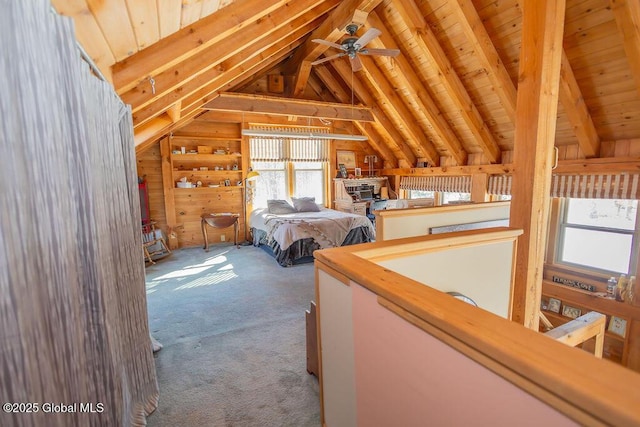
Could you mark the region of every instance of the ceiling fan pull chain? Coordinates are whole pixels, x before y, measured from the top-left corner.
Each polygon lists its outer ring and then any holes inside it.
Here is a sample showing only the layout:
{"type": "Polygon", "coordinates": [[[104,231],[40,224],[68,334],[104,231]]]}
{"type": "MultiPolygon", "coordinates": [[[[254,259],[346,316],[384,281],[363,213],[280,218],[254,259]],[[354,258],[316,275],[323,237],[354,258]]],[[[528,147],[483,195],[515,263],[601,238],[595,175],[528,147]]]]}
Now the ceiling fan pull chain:
{"type": "Polygon", "coordinates": [[[154,81],[153,77],[149,77],[149,82],[151,85],[152,94],[154,95],[156,94],[155,85],[155,79],[154,81]]]}

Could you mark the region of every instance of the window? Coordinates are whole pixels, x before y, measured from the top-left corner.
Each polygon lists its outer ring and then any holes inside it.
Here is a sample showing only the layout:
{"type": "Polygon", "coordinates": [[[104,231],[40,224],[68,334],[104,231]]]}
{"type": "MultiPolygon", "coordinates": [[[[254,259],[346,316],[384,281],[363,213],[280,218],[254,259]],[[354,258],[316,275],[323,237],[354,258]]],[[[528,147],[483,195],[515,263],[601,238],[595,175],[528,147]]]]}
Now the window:
{"type": "Polygon", "coordinates": [[[410,190],[409,191],[409,199],[427,198],[431,198],[435,200],[436,194],[436,192],[434,191],[411,190],[410,190]]]}
{"type": "Polygon", "coordinates": [[[628,274],[635,269],[637,255],[638,239],[637,225],[638,207],[638,200],[588,199],[574,199],[566,198],[561,211],[560,229],[556,262],[580,267],[600,272],[628,274]]]}
{"type": "Polygon", "coordinates": [[[282,138],[250,138],[251,156],[251,165],[253,169],[260,173],[260,178],[256,180],[253,204],[255,208],[267,206],[267,199],[289,199],[293,197],[315,197],[316,203],[325,204],[326,200],[325,190],[327,186],[328,144],[322,140],[297,140],[282,138]]]}
{"type": "Polygon", "coordinates": [[[442,192],[442,204],[451,204],[469,202],[471,201],[471,193],[449,192],[442,192]]]}

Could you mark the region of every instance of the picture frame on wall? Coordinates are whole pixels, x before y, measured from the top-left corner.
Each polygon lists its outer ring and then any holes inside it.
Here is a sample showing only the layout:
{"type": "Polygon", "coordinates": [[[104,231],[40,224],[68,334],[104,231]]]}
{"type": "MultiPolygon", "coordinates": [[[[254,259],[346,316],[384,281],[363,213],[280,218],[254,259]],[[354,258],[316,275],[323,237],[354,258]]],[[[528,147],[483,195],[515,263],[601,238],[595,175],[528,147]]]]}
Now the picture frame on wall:
{"type": "Polygon", "coordinates": [[[568,317],[572,319],[575,319],[581,315],[581,310],[578,308],[573,307],[565,305],[563,307],[562,314],[563,316],[568,317]]]}
{"type": "Polygon", "coordinates": [[[355,152],[351,151],[338,150],[336,153],[337,157],[337,164],[342,164],[348,169],[354,169],[356,166],[356,161],[355,152]]]}
{"type": "Polygon", "coordinates": [[[616,316],[611,316],[608,327],[608,331],[617,335],[624,337],[626,333],[627,320],[616,316]]]}
{"type": "Polygon", "coordinates": [[[551,312],[558,313],[560,312],[561,301],[559,299],[553,298],[549,298],[547,310],[551,312]]]}

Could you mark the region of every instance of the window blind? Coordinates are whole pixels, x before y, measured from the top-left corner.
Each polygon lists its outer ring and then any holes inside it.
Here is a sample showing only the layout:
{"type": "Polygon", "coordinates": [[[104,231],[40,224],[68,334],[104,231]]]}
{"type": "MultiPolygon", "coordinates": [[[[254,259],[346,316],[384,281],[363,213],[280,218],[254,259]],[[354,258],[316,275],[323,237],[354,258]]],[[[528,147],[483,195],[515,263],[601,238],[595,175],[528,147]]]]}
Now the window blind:
{"type": "Polygon", "coordinates": [[[250,148],[250,159],[253,161],[329,161],[329,140],[292,138],[284,134],[293,132],[302,133],[328,133],[328,129],[321,128],[293,127],[280,128],[272,127],[252,126],[251,130],[283,131],[283,137],[272,136],[268,137],[251,137],[249,142],[250,148]]]}
{"type": "Polygon", "coordinates": [[[469,193],[471,190],[471,176],[406,176],[401,179],[400,188],[404,190],[434,191],[441,192],[450,192],[469,193]]]}
{"type": "MultiPolygon", "coordinates": [[[[552,174],[551,197],[606,199],[640,199],[640,174],[619,173],[621,174],[595,174],[589,175],[567,174],[552,174]]],[[[488,180],[488,193],[496,195],[511,195],[512,175],[491,175],[488,180]]]]}

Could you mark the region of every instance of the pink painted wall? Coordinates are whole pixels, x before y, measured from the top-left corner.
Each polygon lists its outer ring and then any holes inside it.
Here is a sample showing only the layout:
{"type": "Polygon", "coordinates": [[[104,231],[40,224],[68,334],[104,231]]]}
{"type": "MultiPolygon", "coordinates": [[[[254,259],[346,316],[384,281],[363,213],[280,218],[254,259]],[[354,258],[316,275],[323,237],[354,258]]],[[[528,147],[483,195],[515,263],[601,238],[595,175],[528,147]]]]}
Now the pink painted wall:
{"type": "Polygon", "coordinates": [[[578,424],[467,357],[378,304],[375,294],[352,282],[353,324],[356,386],[357,418],[359,426],[447,426],[462,425],[523,426],[574,426],[578,424]]]}

